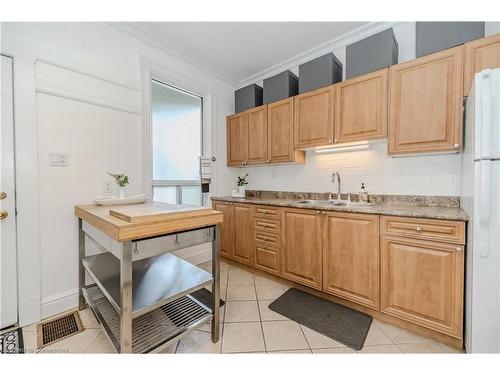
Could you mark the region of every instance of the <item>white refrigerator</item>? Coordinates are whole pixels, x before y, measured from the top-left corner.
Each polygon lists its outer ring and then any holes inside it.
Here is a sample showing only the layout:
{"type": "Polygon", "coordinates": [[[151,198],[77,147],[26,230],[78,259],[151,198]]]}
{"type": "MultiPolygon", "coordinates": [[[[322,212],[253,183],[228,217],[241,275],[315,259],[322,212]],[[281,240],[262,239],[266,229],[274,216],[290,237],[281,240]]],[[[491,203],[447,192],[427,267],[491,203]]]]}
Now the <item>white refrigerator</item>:
{"type": "Polygon", "coordinates": [[[465,117],[464,151],[462,155],[462,208],[471,216],[467,228],[465,307],[465,343],[466,351],[472,353],[500,353],[500,69],[490,70],[488,69],[476,74],[473,86],[466,102],[465,117]]]}

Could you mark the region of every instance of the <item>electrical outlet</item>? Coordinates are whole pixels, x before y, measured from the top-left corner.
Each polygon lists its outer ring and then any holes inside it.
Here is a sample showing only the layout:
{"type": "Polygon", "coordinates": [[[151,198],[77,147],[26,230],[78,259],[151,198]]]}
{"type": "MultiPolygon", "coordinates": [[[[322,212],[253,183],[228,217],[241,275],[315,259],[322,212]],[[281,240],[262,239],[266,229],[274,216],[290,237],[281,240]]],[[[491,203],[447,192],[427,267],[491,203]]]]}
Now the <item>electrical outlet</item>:
{"type": "Polygon", "coordinates": [[[113,187],[111,182],[110,181],[106,181],[104,184],[104,193],[107,194],[111,194],[113,191],[113,187]]]}
{"type": "Polygon", "coordinates": [[[68,165],[68,154],[66,153],[51,153],[53,152],[49,153],[49,166],[56,167],[67,167],[68,165]]]}

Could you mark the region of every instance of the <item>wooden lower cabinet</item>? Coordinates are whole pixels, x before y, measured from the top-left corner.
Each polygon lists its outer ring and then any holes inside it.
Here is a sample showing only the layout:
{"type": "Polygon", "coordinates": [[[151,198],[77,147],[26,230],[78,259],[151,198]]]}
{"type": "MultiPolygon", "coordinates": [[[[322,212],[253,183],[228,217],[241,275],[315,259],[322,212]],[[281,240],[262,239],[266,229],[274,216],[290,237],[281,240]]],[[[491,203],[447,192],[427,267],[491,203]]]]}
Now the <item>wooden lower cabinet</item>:
{"type": "Polygon", "coordinates": [[[220,253],[222,256],[230,258],[232,256],[234,244],[234,205],[230,202],[224,202],[214,201],[213,206],[214,209],[223,213],[223,221],[220,225],[220,239],[219,243],[220,247],[220,253]]]}
{"type": "Polygon", "coordinates": [[[334,212],[214,201],[213,208],[224,213],[224,220],[221,226],[221,256],[283,278],[330,295],[337,301],[391,322],[459,347],[463,344],[464,265],[465,223],[457,221],[400,217],[343,212],[334,212]]]}
{"type": "Polygon", "coordinates": [[[323,291],[330,294],[352,301],[371,308],[379,309],[379,216],[367,214],[339,213],[332,212],[324,214],[323,229],[323,291]]]}
{"type": "Polygon", "coordinates": [[[281,222],[283,239],[281,272],[283,277],[315,289],[322,290],[322,261],[321,238],[321,218],[320,214],[313,210],[293,209],[286,208],[282,210],[282,218],[281,222]]]}
{"type": "Polygon", "coordinates": [[[234,219],[234,245],[232,257],[235,260],[245,264],[251,265],[253,260],[253,234],[252,211],[252,206],[245,204],[234,204],[234,210],[233,215],[234,219]]]}
{"type": "Polygon", "coordinates": [[[382,236],[381,265],[381,311],[385,313],[449,335],[462,338],[463,329],[463,293],[464,259],[463,246],[445,243],[396,237],[382,236]]]}

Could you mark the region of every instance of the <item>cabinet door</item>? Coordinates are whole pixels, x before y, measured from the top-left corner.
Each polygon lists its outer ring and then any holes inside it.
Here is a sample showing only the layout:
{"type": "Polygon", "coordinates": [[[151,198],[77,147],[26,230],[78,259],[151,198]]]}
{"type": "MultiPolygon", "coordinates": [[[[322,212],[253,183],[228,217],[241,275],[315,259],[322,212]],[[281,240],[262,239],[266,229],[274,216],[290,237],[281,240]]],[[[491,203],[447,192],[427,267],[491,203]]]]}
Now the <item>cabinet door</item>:
{"type": "Polygon", "coordinates": [[[462,134],[462,96],[464,47],[460,46],[390,67],[389,88],[389,154],[401,154],[429,152],[459,151],[462,134]]]}
{"type": "Polygon", "coordinates": [[[264,164],[267,160],[268,129],[267,116],[267,105],[265,105],[246,111],[248,118],[248,155],[245,161],[249,164],[264,164]]]}
{"type": "Polygon", "coordinates": [[[241,166],[246,162],[248,153],[248,115],[244,113],[239,114],[227,117],[227,162],[229,166],[241,166]]]}
{"type": "Polygon", "coordinates": [[[288,98],[268,105],[268,155],[270,163],[293,162],[294,160],[293,133],[293,98],[288,98]]]}
{"type": "Polygon", "coordinates": [[[233,219],[234,213],[234,205],[230,202],[222,202],[214,201],[213,206],[214,209],[223,213],[223,221],[220,225],[220,243],[219,241],[221,255],[225,257],[230,258],[232,254],[233,250],[234,240],[234,223],[233,219]]]}
{"type": "Polygon", "coordinates": [[[310,210],[284,209],[282,215],[283,237],[282,256],[282,273],[283,277],[312,288],[321,290],[322,286],[322,257],[320,227],[320,218],[316,211],[310,210]]]}
{"type": "Polygon", "coordinates": [[[252,211],[251,205],[239,204],[234,204],[234,242],[233,259],[242,263],[252,265],[253,240],[252,211]]]}
{"type": "Polygon", "coordinates": [[[387,138],[387,99],[388,69],[384,69],[342,82],[336,85],[335,102],[335,143],[358,141],[381,138],[387,138]]]}
{"type": "Polygon", "coordinates": [[[324,219],[323,226],[323,291],[375,309],[379,309],[379,220],[378,215],[339,213],[327,213],[324,219]]]}
{"type": "Polygon", "coordinates": [[[464,267],[463,246],[427,241],[383,236],[381,259],[381,311],[405,320],[448,334],[458,337],[462,337],[463,304],[463,283],[464,267]]]}
{"type": "Polygon", "coordinates": [[[470,92],[475,72],[476,73],[488,68],[492,69],[500,67],[500,33],[494,35],[473,41],[465,44],[465,58],[464,81],[464,96],[468,96],[470,92]]]}
{"type": "Polygon", "coordinates": [[[332,85],[328,87],[319,89],[296,96],[294,107],[295,114],[294,119],[294,139],[296,148],[300,148],[325,145],[333,143],[334,118],[333,114],[334,106],[334,89],[332,85]]]}

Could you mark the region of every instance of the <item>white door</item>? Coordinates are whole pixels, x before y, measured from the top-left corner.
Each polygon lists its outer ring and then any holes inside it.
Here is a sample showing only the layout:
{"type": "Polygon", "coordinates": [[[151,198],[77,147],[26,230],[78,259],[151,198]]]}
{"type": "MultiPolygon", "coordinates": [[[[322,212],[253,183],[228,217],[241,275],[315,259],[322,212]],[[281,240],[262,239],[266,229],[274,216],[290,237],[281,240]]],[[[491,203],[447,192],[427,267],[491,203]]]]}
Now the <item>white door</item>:
{"type": "Polygon", "coordinates": [[[0,80],[1,94],[0,164],[1,169],[0,178],[0,292],[0,330],[18,322],[17,299],[17,276],[16,223],[14,152],[14,120],[13,115],[14,111],[13,98],[13,63],[12,58],[1,55],[1,76],[0,80]]]}

